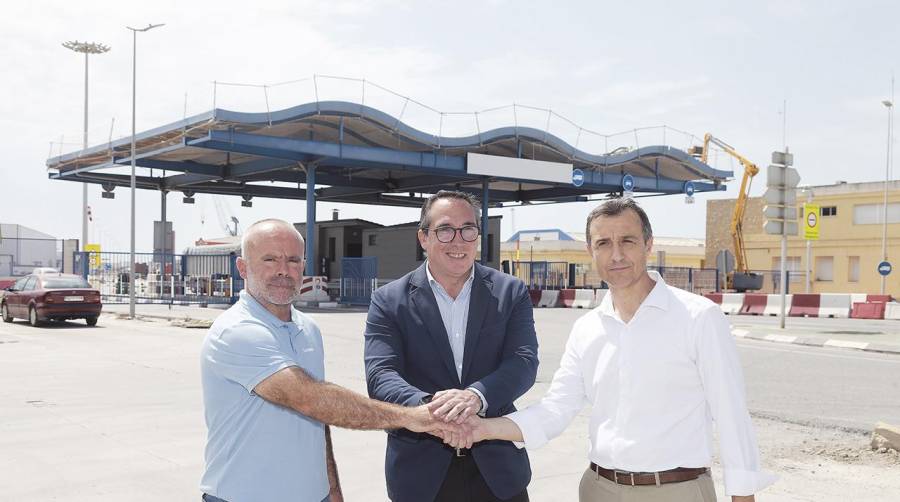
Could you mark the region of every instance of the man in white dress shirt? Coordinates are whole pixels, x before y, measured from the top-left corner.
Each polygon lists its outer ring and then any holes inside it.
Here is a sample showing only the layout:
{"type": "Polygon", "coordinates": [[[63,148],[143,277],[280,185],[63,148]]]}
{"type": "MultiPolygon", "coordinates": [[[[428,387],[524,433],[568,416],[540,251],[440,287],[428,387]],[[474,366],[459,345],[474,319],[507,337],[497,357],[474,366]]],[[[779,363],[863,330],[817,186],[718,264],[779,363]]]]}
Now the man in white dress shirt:
{"type": "Polygon", "coordinates": [[[587,218],[586,236],[594,267],[611,289],[599,306],[576,321],[549,390],[538,404],[497,419],[469,418],[475,427],[473,437],[451,439],[452,443],[504,438],[532,450],[563,432],[586,403],[591,405],[589,466],[582,477],[578,493],[581,502],[630,501],[715,502],[716,496],[709,470],[713,453],[713,422],[718,431],[726,494],[735,502],[754,502],[754,493],[771,484],[776,477],[761,470],[755,436],[745,401],[742,371],[729,323],[717,305],[702,297],[667,285],[656,272],[647,272],[646,261],[652,247],[652,230],[647,215],[632,198],[611,199],[593,210],[587,218]]]}

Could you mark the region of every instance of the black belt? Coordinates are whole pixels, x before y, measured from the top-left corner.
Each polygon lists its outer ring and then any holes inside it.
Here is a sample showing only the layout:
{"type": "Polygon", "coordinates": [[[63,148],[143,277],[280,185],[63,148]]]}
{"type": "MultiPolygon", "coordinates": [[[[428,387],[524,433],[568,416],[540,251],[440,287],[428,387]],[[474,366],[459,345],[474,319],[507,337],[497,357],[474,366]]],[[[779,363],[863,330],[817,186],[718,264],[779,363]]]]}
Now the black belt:
{"type": "Polygon", "coordinates": [[[703,474],[707,473],[709,468],[677,468],[669,470],[656,472],[633,472],[607,469],[599,466],[591,462],[590,467],[592,471],[605,478],[618,484],[635,486],[640,485],[657,485],[694,480],[703,474]]]}

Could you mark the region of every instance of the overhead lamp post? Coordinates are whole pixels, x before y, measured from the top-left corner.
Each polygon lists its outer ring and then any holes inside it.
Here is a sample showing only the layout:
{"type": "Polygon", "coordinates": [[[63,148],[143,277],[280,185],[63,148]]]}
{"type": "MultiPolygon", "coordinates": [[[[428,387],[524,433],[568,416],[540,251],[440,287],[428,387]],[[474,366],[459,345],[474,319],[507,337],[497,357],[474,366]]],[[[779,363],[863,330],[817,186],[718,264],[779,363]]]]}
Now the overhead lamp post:
{"type": "MultiPolygon", "coordinates": [[[[887,261],[887,228],[888,206],[888,186],[890,179],[890,169],[892,157],[892,140],[893,112],[893,100],[883,100],[882,103],[887,109],[888,113],[888,136],[887,141],[886,172],[883,193],[882,251],[881,255],[882,261],[887,261]]],[[[881,294],[884,295],[886,290],[886,276],[881,274],[881,294]]],[[[892,95],[893,93],[893,78],[892,80],[892,95]]]]}
{"type": "Polygon", "coordinates": [[[132,115],[131,160],[130,188],[131,198],[130,246],[130,273],[129,296],[129,309],[130,319],[134,319],[135,315],[135,278],[136,274],[135,253],[135,203],[136,181],[135,171],[136,169],[136,36],[138,32],[145,32],[158,27],[164,26],[164,24],[149,24],[144,28],[139,28],[125,27],[133,32],[133,59],[132,64],[133,68],[132,83],[132,115]]]}
{"type": "MultiPolygon", "coordinates": [[[[89,55],[94,54],[101,54],[109,51],[110,47],[101,43],[87,42],[81,42],[76,40],[64,42],[62,45],[66,48],[78,53],[83,53],[85,62],[84,69],[84,114],[83,137],[83,150],[87,150],[88,144],[88,65],[89,55]]],[[[83,183],[82,228],[82,235],[81,248],[83,251],[88,242],[88,183],[83,183]]]]}

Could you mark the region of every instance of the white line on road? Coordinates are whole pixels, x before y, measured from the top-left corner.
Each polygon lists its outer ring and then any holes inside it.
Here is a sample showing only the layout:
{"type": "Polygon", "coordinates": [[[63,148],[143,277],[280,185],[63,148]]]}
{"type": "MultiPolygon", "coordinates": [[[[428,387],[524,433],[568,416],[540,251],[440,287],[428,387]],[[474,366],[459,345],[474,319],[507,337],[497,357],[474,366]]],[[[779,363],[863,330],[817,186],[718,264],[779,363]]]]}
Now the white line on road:
{"type": "Polygon", "coordinates": [[[859,342],[840,340],[828,340],[822,345],[828,346],[845,348],[864,349],[868,348],[869,342],[859,342]]]}
{"type": "Polygon", "coordinates": [[[770,341],[784,343],[793,343],[799,337],[779,334],[769,334],[764,337],[764,339],[770,341]]]}
{"type": "Polygon", "coordinates": [[[838,354],[823,350],[819,347],[808,347],[800,345],[792,345],[788,347],[782,347],[770,345],[765,340],[754,340],[741,340],[741,346],[752,349],[790,353],[801,353],[815,356],[859,360],[863,360],[877,362],[884,362],[896,364],[900,364],[900,356],[892,359],[887,354],[885,358],[864,357],[866,353],[859,353],[859,355],[851,355],[855,353],[838,354]]]}

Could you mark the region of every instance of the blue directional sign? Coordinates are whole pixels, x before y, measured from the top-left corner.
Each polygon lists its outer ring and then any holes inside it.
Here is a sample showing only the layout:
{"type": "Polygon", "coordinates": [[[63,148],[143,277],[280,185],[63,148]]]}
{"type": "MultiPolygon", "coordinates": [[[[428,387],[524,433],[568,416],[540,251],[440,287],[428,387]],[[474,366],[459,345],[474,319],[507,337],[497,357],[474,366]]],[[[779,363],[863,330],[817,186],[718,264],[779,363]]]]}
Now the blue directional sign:
{"type": "Polygon", "coordinates": [[[879,275],[886,276],[890,274],[892,270],[892,266],[890,262],[886,261],[883,261],[879,263],[878,268],[879,275]]]}
{"type": "Polygon", "coordinates": [[[688,197],[692,196],[695,192],[695,186],[693,182],[691,181],[687,181],[684,185],[684,192],[688,197]]]}
{"type": "Polygon", "coordinates": [[[634,185],[634,179],[629,173],[623,176],[622,182],[622,186],[625,191],[629,192],[633,191],[634,185]]]}
{"type": "Polygon", "coordinates": [[[575,187],[581,187],[584,183],[585,178],[584,173],[581,169],[574,169],[572,172],[572,182],[575,187]]]}

